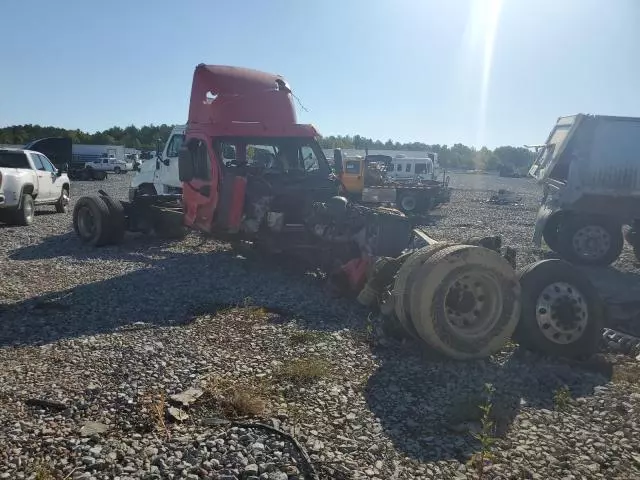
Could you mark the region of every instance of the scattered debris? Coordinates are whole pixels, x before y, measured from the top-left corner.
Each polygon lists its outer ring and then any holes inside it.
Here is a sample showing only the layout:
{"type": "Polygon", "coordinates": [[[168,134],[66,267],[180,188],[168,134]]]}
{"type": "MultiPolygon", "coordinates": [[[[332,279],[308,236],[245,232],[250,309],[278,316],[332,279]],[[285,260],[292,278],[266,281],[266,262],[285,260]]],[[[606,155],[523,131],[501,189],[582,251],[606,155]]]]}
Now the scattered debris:
{"type": "Polygon", "coordinates": [[[30,398],[25,401],[26,405],[45,408],[60,411],[66,410],[69,406],[64,403],[60,402],[51,400],[35,398],[30,398]]]}
{"type": "Polygon", "coordinates": [[[523,198],[522,195],[518,195],[508,190],[503,189],[499,189],[497,193],[492,195],[487,202],[490,203],[500,205],[512,205],[521,202],[523,198]]]}
{"type": "Polygon", "coordinates": [[[81,427],[80,432],[81,436],[90,437],[94,435],[98,435],[106,432],[109,430],[109,426],[99,422],[94,422],[91,421],[87,422],[81,427]]]}
{"type": "Polygon", "coordinates": [[[203,395],[203,390],[196,388],[190,388],[184,391],[170,396],[170,400],[176,403],[179,403],[186,407],[187,407],[196,401],[196,400],[203,395]]]}
{"type": "Polygon", "coordinates": [[[167,411],[170,416],[177,421],[181,422],[186,420],[190,417],[189,416],[185,411],[179,408],[173,407],[169,407],[167,411]]]}

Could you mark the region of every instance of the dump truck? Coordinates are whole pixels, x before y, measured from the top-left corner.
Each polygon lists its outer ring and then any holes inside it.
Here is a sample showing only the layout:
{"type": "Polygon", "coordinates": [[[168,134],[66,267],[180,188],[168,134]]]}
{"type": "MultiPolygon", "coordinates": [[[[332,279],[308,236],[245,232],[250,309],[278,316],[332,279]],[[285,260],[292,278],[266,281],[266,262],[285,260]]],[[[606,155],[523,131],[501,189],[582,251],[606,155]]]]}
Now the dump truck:
{"type": "Polygon", "coordinates": [[[367,155],[363,157],[350,157],[336,160],[336,156],[341,156],[341,150],[337,148],[334,152],[334,163],[339,162],[344,166],[339,176],[344,194],[353,201],[360,201],[364,203],[386,203],[394,205],[405,214],[426,213],[441,204],[449,202],[452,190],[448,187],[449,179],[443,171],[442,179],[438,181],[433,160],[429,158],[393,158],[387,155],[367,155]]]}
{"type": "Polygon", "coordinates": [[[543,196],[537,217],[533,239],[534,244],[540,248],[543,239],[549,248],[571,263],[592,266],[609,265],[619,257],[624,245],[623,224],[632,226],[627,237],[638,255],[640,251],[640,238],[636,232],[640,232],[640,118],[578,114],[559,118],[551,131],[545,144],[537,148],[538,154],[529,172],[543,187],[543,196]]]}
{"type": "Polygon", "coordinates": [[[119,201],[105,192],[77,199],[73,214],[73,229],[84,243],[96,246],[120,243],[126,231],[149,232],[180,238],[187,228],[236,243],[251,242],[260,252],[288,254],[315,268],[323,269],[334,292],[352,297],[433,350],[458,359],[485,357],[499,350],[513,334],[529,347],[555,354],[578,355],[595,351],[600,335],[602,318],[597,294],[586,279],[561,260],[538,261],[517,274],[514,269],[513,252],[502,248],[498,239],[470,239],[462,244],[436,241],[411,226],[408,217],[396,209],[353,203],[340,194],[341,159],[338,154],[335,174],[318,143],[318,132],[312,125],[298,124],[290,86],[282,76],[243,68],[200,64],[194,70],[185,140],[178,152],[178,169],[182,193],[139,193],[130,201],[119,201]]]}

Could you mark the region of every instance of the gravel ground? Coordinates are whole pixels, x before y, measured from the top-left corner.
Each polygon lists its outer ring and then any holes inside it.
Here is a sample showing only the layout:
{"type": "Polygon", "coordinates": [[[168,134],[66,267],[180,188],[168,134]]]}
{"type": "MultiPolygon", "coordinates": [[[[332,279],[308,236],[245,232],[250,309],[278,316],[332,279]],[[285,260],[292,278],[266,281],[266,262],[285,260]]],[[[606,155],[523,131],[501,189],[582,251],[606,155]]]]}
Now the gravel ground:
{"type": "MultiPolygon", "coordinates": [[[[479,479],[478,471],[469,461],[482,447],[472,433],[482,430],[480,413],[486,382],[495,388],[490,416],[495,425],[494,442],[483,478],[592,479],[640,479],[640,390],[636,380],[640,371],[635,360],[606,353],[581,363],[544,358],[510,345],[492,359],[464,363],[438,359],[418,345],[373,336],[365,312],[352,302],[327,298],[318,277],[290,271],[269,261],[237,256],[226,245],[192,234],[179,243],[128,235],[123,245],[98,249],[84,248],[71,232],[71,215],[42,212],[30,228],[0,227],[0,479],[159,478],[279,479],[312,478],[304,457],[292,437],[305,449],[320,478],[435,479],[479,479]],[[201,396],[172,413],[182,420],[164,416],[172,395],[190,388],[201,396]]],[[[520,266],[545,255],[529,247],[539,193],[528,180],[455,174],[453,202],[436,213],[427,228],[432,237],[453,240],[500,232],[508,244],[518,248],[520,266]],[[524,197],[518,205],[497,206],[486,203],[492,189],[518,190],[524,197]]],[[[627,251],[612,269],[586,270],[608,296],[633,295],[640,284],[632,254],[627,251]]],[[[105,182],[74,182],[73,198],[102,188],[125,199],[130,176],[112,176],[105,182]]]]}

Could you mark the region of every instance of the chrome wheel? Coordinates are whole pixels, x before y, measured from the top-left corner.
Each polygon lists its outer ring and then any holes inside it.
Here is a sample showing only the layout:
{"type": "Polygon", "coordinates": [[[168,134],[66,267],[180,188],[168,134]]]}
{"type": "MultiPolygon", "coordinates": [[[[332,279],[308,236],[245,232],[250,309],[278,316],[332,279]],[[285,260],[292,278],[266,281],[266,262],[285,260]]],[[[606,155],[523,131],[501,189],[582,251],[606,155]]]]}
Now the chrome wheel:
{"type": "Polygon", "coordinates": [[[575,232],[572,238],[572,244],[574,252],[580,257],[591,260],[596,260],[606,255],[611,248],[611,237],[605,228],[599,225],[589,225],[581,228],[575,232]]]}
{"type": "Polygon", "coordinates": [[[64,208],[68,207],[68,206],[70,202],[70,198],[68,190],[64,189],[62,190],[61,199],[61,203],[64,208]]]}
{"type": "Polygon", "coordinates": [[[84,206],[80,208],[77,214],[77,224],[79,233],[81,237],[86,239],[91,238],[95,235],[96,229],[96,224],[95,219],[93,213],[90,208],[84,206]]]}
{"type": "Polygon", "coordinates": [[[549,285],[540,293],[536,302],[536,319],[541,332],[549,340],[555,343],[564,345],[577,341],[583,334],[589,321],[587,304],[581,292],[572,285],[564,282],[557,282],[549,285]]]}
{"type": "Polygon", "coordinates": [[[493,328],[500,317],[500,311],[502,304],[502,290],[499,284],[492,275],[478,271],[463,274],[450,284],[445,297],[445,317],[448,324],[457,334],[469,337],[484,336],[493,328]]]}

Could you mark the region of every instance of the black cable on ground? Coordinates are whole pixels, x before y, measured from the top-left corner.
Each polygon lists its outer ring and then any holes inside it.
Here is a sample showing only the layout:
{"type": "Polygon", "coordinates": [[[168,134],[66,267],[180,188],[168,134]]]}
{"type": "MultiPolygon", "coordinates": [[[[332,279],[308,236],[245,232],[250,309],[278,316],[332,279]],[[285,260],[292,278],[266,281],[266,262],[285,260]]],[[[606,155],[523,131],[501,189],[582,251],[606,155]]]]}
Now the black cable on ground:
{"type": "Polygon", "coordinates": [[[277,434],[285,438],[293,444],[298,451],[305,464],[304,473],[314,480],[319,480],[319,477],[311,460],[305,448],[291,435],[277,428],[261,423],[231,421],[231,425],[243,428],[260,428],[277,434]]]}

